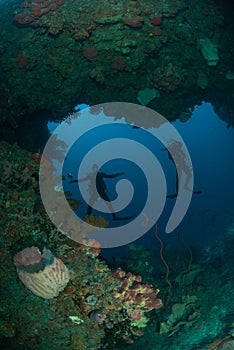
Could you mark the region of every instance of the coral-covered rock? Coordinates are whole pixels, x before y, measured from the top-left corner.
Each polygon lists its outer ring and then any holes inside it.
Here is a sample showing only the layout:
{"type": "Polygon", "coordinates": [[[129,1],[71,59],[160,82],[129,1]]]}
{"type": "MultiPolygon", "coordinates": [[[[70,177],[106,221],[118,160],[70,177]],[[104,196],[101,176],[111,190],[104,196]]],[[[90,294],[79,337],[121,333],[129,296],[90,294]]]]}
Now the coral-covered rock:
{"type": "Polygon", "coordinates": [[[144,20],[142,17],[138,16],[137,15],[134,19],[126,18],[123,19],[123,23],[129,27],[134,29],[141,28],[143,26],[144,20]]]}
{"type": "Polygon", "coordinates": [[[23,1],[23,3],[21,4],[17,10],[17,14],[14,17],[14,21],[22,25],[30,24],[31,23],[35,20],[39,18],[43,15],[51,11],[56,11],[58,7],[64,4],[64,0],[29,0],[27,1],[23,1]]]}
{"type": "Polygon", "coordinates": [[[162,34],[162,30],[159,28],[157,28],[153,30],[153,35],[156,36],[161,36],[162,34]]]}

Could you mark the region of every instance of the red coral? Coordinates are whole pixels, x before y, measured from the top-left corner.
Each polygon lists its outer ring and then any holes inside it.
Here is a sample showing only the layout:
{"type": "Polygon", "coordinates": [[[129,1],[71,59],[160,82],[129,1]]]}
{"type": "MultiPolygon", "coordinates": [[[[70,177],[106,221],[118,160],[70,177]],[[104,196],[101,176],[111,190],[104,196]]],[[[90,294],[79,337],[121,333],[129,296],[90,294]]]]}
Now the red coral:
{"type": "Polygon", "coordinates": [[[84,48],[83,53],[84,56],[89,59],[93,59],[97,57],[98,55],[98,50],[96,48],[92,47],[87,47],[89,48],[84,48]]]}
{"type": "Polygon", "coordinates": [[[36,163],[40,164],[41,158],[41,154],[39,153],[32,153],[31,155],[31,159],[33,159],[36,163]]]}
{"type": "Polygon", "coordinates": [[[131,28],[138,29],[136,28],[141,28],[144,22],[144,18],[139,16],[135,17],[134,19],[126,18],[123,19],[123,23],[131,28]]]}
{"type": "Polygon", "coordinates": [[[159,28],[157,28],[153,30],[153,35],[157,36],[161,36],[162,34],[162,30],[159,28]]]}
{"type": "Polygon", "coordinates": [[[114,61],[113,59],[112,66],[111,64],[112,69],[120,71],[123,71],[125,68],[125,62],[120,56],[118,59],[117,57],[114,61]]]}
{"type": "Polygon", "coordinates": [[[150,21],[151,24],[156,26],[161,24],[162,22],[162,18],[160,17],[153,17],[150,21]]]}
{"type": "Polygon", "coordinates": [[[22,25],[25,25],[30,23],[39,18],[50,11],[55,11],[60,6],[64,4],[64,0],[24,0],[22,4],[18,7],[17,12],[17,13],[14,17],[14,21],[22,25]]]}
{"type": "Polygon", "coordinates": [[[18,65],[18,68],[24,68],[26,67],[28,63],[28,59],[25,55],[21,54],[19,54],[18,56],[17,54],[16,61],[18,65]]]}

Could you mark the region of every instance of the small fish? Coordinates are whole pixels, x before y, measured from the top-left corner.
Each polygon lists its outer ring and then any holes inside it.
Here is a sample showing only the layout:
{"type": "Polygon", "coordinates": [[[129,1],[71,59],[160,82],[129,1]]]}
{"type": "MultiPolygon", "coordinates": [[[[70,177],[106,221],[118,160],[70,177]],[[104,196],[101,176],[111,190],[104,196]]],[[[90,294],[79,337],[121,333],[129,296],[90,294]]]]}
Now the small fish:
{"type": "Polygon", "coordinates": [[[63,192],[63,187],[61,183],[59,183],[54,186],[54,190],[59,193],[63,193],[64,191],[63,192]]]}

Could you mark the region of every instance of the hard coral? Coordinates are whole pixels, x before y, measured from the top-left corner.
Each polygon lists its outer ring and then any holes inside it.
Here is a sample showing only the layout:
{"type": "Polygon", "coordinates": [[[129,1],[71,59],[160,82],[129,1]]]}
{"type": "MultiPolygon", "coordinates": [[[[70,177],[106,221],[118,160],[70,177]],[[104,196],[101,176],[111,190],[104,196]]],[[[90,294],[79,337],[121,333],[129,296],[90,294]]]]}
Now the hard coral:
{"type": "Polygon", "coordinates": [[[120,57],[115,59],[114,59],[111,66],[112,68],[113,69],[119,71],[123,71],[125,68],[125,61],[120,57]]]}
{"type": "Polygon", "coordinates": [[[16,58],[16,63],[17,61],[18,68],[24,68],[26,67],[28,62],[28,58],[24,55],[22,54],[18,54],[16,58]]]}
{"type": "Polygon", "coordinates": [[[162,22],[162,18],[160,17],[153,17],[150,21],[151,24],[155,26],[160,25],[162,22]]]}
{"type": "Polygon", "coordinates": [[[162,30],[159,28],[157,28],[153,30],[153,35],[156,36],[161,36],[162,34],[162,30]]]}
{"type": "Polygon", "coordinates": [[[125,18],[123,19],[123,23],[129,27],[134,29],[141,28],[143,26],[144,20],[142,17],[138,16],[134,18],[135,19],[125,18]]]}
{"type": "Polygon", "coordinates": [[[98,50],[96,48],[92,47],[86,47],[88,48],[84,48],[83,53],[84,56],[89,59],[95,59],[98,55],[98,50]]]}

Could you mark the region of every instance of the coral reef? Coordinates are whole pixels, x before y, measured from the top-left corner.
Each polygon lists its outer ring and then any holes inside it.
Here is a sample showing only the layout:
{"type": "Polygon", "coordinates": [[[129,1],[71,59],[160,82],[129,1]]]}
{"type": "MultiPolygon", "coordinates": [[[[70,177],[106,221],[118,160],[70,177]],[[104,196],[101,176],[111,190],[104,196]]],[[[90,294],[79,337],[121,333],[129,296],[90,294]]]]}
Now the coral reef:
{"type": "Polygon", "coordinates": [[[64,4],[64,0],[24,0],[20,5],[18,9],[17,8],[17,13],[14,17],[14,20],[18,23],[22,25],[26,25],[32,22],[51,11],[56,11],[58,7],[64,4]]]}
{"type": "Polygon", "coordinates": [[[63,0],[35,1],[27,0],[22,3],[18,9],[7,7],[5,18],[16,16],[14,22],[3,21],[3,27],[6,33],[10,33],[10,38],[2,36],[0,43],[0,50],[2,65],[2,79],[0,83],[1,98],[0,107],[0,123],[8,129],[14,129],[21,117],[36,111],[48,110],[54,119],[61,119],[71,111],[76,103],[83,102],[90,104],[117,100],[137,102],[138,92],[146,88],[159,90],[161,99],[156,98],[150,102],[150,106],[174,118],[178,117],[178,104],[186,111],[193,103],[200,104],[199,95],[200,89],[207,91],[214,86],[233,86],[233,80],[227,79],[225,74],[232,70],[231,63],[232,56],[228,37],[223,31],[224,15],[222,9],[209,1],[198,1],[194,8],[185,1],[169,1],[159,0],[156,4],[150,0],[144,2],[127,0],[116,3],[112,1],[81,1],[67,0],[63,5],[63,0]],[[219,61],[215,58],[216,66],[207,66],[200,48],[205,40],[217,48],[220,56],[219,61]],[[200,85],[199,74],[206,77],[206,84],[200,85]],[[14,42],[14,50],[3,49],[14,42]],[[193,98],[185,92],[194,91],[193,98]],[[186,99],[179,98],[182,93],[186,94],[186,99]]]}
{"type": "MultiPolygon", "coordinates": [[[[101,257],[100,246],[97,241],[89,242],[89,246],[78,244],[65,236],[55,228],[48,218],[38,196],[38,180],[36,174],[40,154],[27,152],[14,145],[2,143],[1,148],[2,155],[0,165],[2,173],[5,168],[5,157],[14,173],[20,171],[20,176],[24,176],[23,170],[30,165],[28,181],[24,182],[12,177],[12,181],[8,181],[8,175],[1,178],[0,187],[1,191],[0,202],[1,211],[0,222],[0,276],[1,280],[0,325],[1,345],[3,349],[12,349],[20,344],[27,349],[61,349],[88,350],[126,348],[137,350],[144,348],[179,349],[182,345],[188,349],[203,348],[211,350],[228,349],[233,346],[233,314],[229,304],[233,297],[233,266],[232,262],[233,218],[228,226],[222,242],[216,242],[215,247],[209,248],[212,253],[209,260],[206,251],[195,261],[191,261],[192,253],[187,268],[185,260],[181,265],[177,264],[174,252],[166,250],[165,255],[169,267],[174,266],[168,277],[171,281],[171,288],[169,292],[162,266],[157,259],[156,265],[159,271],[155,274],[152,264],[152,255],[143,247],[135,244],[129,246],[130,255],[124,259],[117,259],[113,271],[101,257]],[[20,275],[31,277],[45,275],[40,281],[49,283],[41,296],[41,286],[32,292],[20,282],[16,269],[20,275]],[[64,283],[59,294],[52,286],[50,299],[48,299],[48,286],[57,285],[61,277],[64,283]],[[58,280],[50,278],[65,266],[66,286],[61,273],[58,280]],[[217,264],[217,256],[226,256],[221,267],[217,264]],[[214,280],[217,292],[214,299],[214,280]],[[39,291],[39,296],[33,293],[39,291]],[[67,273],[69,269],[69,282],[67,273]]],[[[26,286],[30,280],[26,278],[26,286]]]]}
{"type": "MultiPolygon", "coordinates": [[[[119,270],[112,272],[105,262],[100,258],[100,245],[96,240],[89,241],[89,245],[80,245],[66,237],[57,230],[46,215],[43,207],[37,195],[38,187],[38,179],[34,173],[40,159],[40,154],[31,153],[22,150],[16,145],[11,146],[6,143],[2,143],[2,154],[9,157],[10,169],[14,163],[20,164],[23,169],[32,163],[34,181],[21,182],[22,187],[17,183],[6,181],[8,174],[0,184],[2,195],[0,205],[4,215],[0,217],[0,223],[3,228],[1,232],[1,241],[0,260],[1,264],[0,275],[2,283],[1,297],[1,310],[0,335],[9,350],[11,339],[16,339],[27,348],[40,349],[46,345],[49,350],[55,347],[61,350],[65,348],[95,350],[102,347],[113,347],[120,343],[130,343],[144,333],[140,329],[147,326],[147,320],[143,314],[162,306],[161,300],[157,298],[158,289],[146,284],[142,284],[141,277],[119,270]],[[27,198],[27,205],[21,206],[27,198]],[[60,334],[59,342],[55,334],[60,334]],[[5,303],[9,298],[11,294],[10,302],[5,303]]],[[[87,220],[94,221],[98,219],[91,215],[87,220]]],[[[5,163],[0,161],[0,166],[4,167],[5,163]]],[[[44,170],[46,172],[49,165],[44,161],[47,166],[44,170]]]]}

